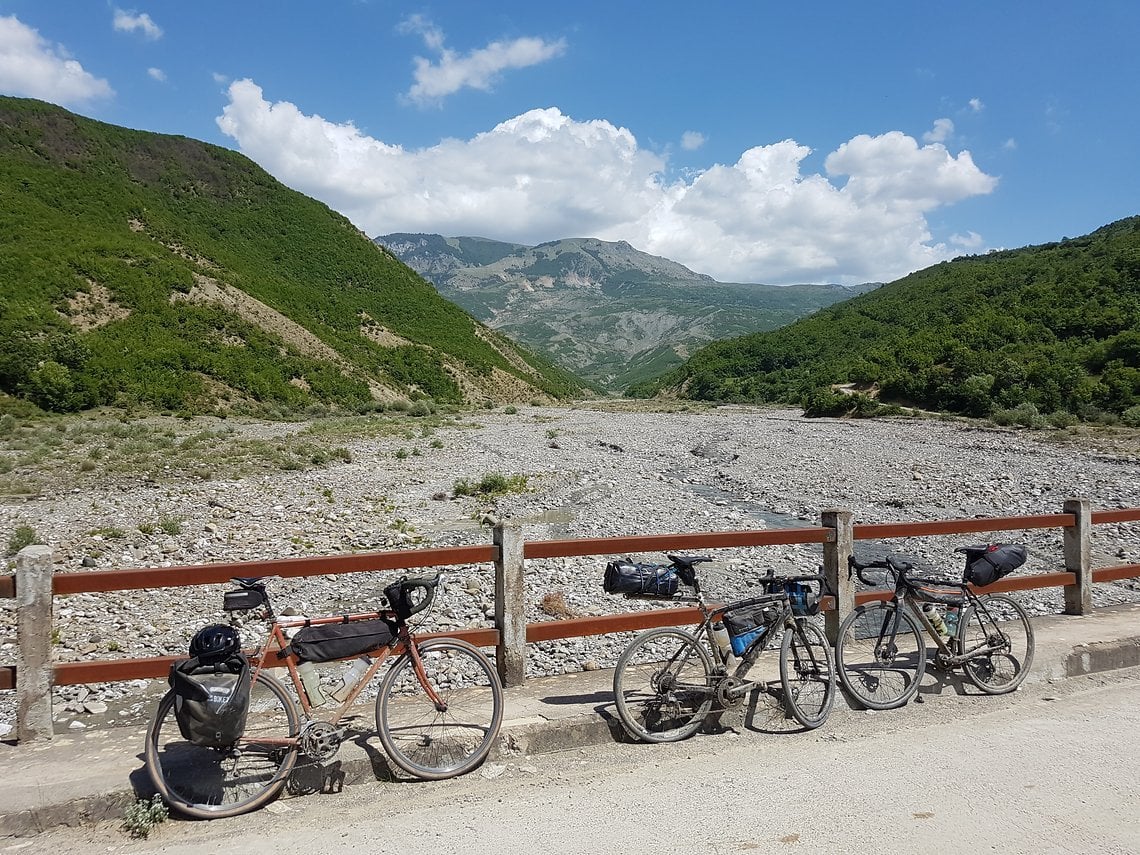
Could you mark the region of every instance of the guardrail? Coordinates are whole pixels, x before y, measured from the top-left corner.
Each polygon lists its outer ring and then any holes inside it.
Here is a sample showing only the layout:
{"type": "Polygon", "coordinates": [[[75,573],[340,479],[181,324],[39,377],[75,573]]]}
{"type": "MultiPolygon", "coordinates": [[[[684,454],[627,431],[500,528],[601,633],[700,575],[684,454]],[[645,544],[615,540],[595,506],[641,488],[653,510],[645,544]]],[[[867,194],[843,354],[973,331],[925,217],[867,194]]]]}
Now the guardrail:
{"type": "Polygon", "coordinates": [[[518,685],[525,679],[527,644],[693,622],[699,614],[694,607],[644,610],[612,615],[526,623],[523,569],[528,559],[818,543],[822,546],[824,576],[833,595],[823,600],[828,635],[834,640],[841,619],[858,603],[883,597],[884,592],[856,592],[846,566],[855,541],[1048,528],[1063,529],[1063,571],[1008,577],[986,588],[994,592],[1064,587],[1064,613],[1085,614],[1092,610],[1092,583],[1140,577],[1140,563],[1092,569],[1090,556],[1091,526],[1140,521],[1140,508],[1092,511],[1087,499],[1068,499],[1059,514],[868,524],[855,524],[849,510],[824,510],[819,526],[770,530],[727,531],[565,540],[524,541],[517,526],[497,524],[490,545],[403,550],[306,558],[53,574],[50,547],[28,546],[17,556],[15,575],[0,576],[0,596],[17,599],[17,665],[0,667],[0,690],[17,690],[17,740],[52,737],[51,686],[165,677],[175,656],[64,663],[51,662],[52,601],[55,595],[223,583],[236,576],[296,577],[489,563],[495,566],[495,627],[447,632],[482,647],[496,647],[496,663],[504,685],[518,685]]]}

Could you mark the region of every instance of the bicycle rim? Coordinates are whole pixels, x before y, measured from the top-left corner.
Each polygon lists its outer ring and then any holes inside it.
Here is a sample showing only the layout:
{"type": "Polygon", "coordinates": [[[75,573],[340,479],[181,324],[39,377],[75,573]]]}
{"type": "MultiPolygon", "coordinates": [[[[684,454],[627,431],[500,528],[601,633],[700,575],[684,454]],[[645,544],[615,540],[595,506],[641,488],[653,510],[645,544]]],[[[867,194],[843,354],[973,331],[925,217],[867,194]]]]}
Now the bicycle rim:
{"type": "Polygon", "coordinates": [[[220,818],[234,816],[261,807],[279,793],[296,761],[298,750],[295,738],[299,731],[299,717],[295,706],[278,680],[262,671],[252,683],[248,716],[244,735],[233,747],[219,749],[194,745],[183,738],[174,713],[175,697],[172,691],[164,696],[148,733],[145,751],[146,767],[156,789],[170,807],[181,814],[196,818],[220,818]]]}
{"type": "Polygon", "coordinates": [[[417,647],[430,685],[442,702],[442,708],[437,708],[418,679],[410,655],[404,653],[386,674],[377,699],[376,711],[377,727],[384,750],[396,765],[409,774],[422,779],[437,780],[453,777],[471,770],[485,759],[498,735],[503,713],[503,691],[493,664],[481,651],[466,642],[455,639],[441,639],[419,643],[417,647]]]}
{"type": "Polygon", "coordinates": [[[902,610],[897,633],[892,644],[890,636],[896,605],[884,602],[872,602],[858,607],[843,621],[836,646],[838,673],[844,687],[857,702],[868,709],[883,710],[903,706],[917,691],[926,666],[926,647],[918,627],[911,615],[902,610]]]}
{"type": "Polygon", "coordinates": [[[614,689],[616,709],[625,729],[632,737],[649,742],[671,742],[686,738],[697,732],[712,706],[713,665],[709,654],[694,636],[678,629],[660,628],[643,633],[635,638],[620,657],[614,673],[614,689]]]}
{"type": "Polygon", "coordinates": [[[1011,598],[1001,595],[986,595],[980,599],[978,606],[971,606],[964,616],[959,632],[960,651],[967,651],[980,647],[987,648],[982,653],[972,656],[962,663],[965,674],[972,683],[987,694],[1002,694],[1013,691],[1024,679],[1032,662],[1034,651],[1034,637],[1032,627],[1024,610],[1011,598]]]}
{"type": "Polygon", "coordinates": [[[798,618],[796,630],[786,630],[781,644],[779,668],[785,707],[798,722],[807,728],[819,727],[827,718],[833,705],[835,689],[835,676],[831,649],[821,629],[806,618],[798,618]]]}

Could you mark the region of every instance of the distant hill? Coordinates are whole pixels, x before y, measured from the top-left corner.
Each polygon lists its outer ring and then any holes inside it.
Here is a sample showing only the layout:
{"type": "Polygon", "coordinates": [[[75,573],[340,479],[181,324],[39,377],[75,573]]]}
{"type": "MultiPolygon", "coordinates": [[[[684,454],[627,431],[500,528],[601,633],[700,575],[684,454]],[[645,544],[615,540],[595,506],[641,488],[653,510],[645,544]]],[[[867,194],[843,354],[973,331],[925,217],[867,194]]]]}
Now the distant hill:
{"type": "Polygon", "coordinates": [[[573,396],[583,391],[578,380],[477,322],[328,207],[285,187],[239,153],[190,139],[130,130],[89,120],[43,102],[0,96],[0,391],[52,410],[75,410],[102,405],[151,407],[191,412],[239,407],[295,409],[313,405],[359,410],[383,403],[429,398],[439,402],[528,400],[536,396],[573,396]]]}
{"type": "Polygon", "coordinates": [[[1092,234],[1055,243],[958,259],[925,269],[778,330],[722,341],[698,351],[682,366],[631,391],[636,395],[669,394],[700,400],[801,403],[818,412],[841,412],[866,404],[867,398],[941,411],[983,416],[1010,409],[1062,423],[1070,418],[1097,419],[1124,414],[1127,422],[1140,425],[1140,216],[1105,226],[1092,234]]]}
{"type": "Polygon", "coordinates": [[[439,292],[494,328],[539,351],[573,372],[608,389],[623,389],[630,383],[650,378],[682,362],[696,347],[714,340],[758,330],[773,329],[875,286],[801,285],[786,286],[720,283],[674,262],[636,250],[627,243],[585,239],[568,239],[531,246],[467,237],[396,233],[374,239],[438,287],[439,292]]]}

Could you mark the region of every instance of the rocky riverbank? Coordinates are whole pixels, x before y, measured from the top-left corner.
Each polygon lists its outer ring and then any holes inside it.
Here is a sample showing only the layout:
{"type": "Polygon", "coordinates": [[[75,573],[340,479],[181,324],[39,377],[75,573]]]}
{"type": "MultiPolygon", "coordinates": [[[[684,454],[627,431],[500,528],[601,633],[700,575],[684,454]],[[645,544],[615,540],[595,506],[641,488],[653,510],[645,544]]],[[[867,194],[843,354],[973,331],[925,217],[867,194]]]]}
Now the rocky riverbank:
{"type": "MultiPolygon", "coordinates": [[[[521,407],[442,418],[387,417],[383,431],[361,419],[350,423],[154,422],[100,454],[87,448],[74,465],[8,448],[8,481],[39,479],[35,487],[0,504],[0,534],[30,533],[53,548],[57,573],[93,568],[168,566],[490,542],[489,516],[518,523],[528,540],[814,525],[825,508],[847,508],[859,523],[1058,513],[1066,497],[1087,496],[1095,510],[1140,506],[1140,446],[1134,433],[1052,436],[954,421],[899,419],[865,421],[805,420],[795,411],[729,407],[656,412],[616,402],[582,407],[521,407]],[[135,472],[109,463],[128,440],[172,449],[135,472]],[[227,448],[242,443],[262,456],[231,457],[227,448]],[[480,485],[507,488],[494,500],[479,493],[480,485]]],[[[221,585],[191,589],[162,589],[57,598],[53,638],[58,661],[180,654],[197,626],[221,619],[221,585]]],[[[634,606],[601,591],[602,556],[527,562],[529,619],[620,611],[634,606]]],[[[707,578],[714,596],[744,591],[768,570],[813,572],[820,560],[818,546],[782,546],[717,551],[707,578]]],[[[390,574],[356,574],[280,581],[274,602],[311,614],[373,607],[390,574]]],[[[490,625],[494,571],[483,565],[445,568],[447,583],[429,622],[434,629],[490,625]]],[[[88,713],[121,707],[123,716],[148,712],[156,680],[59,691],[56,708],[81,728],[88,713]]],[[[625,640],[603,637],[533,645],[528,666],[534,675],[612,665],[625,640]]],[[[967,535],[855,546],[908,553],[933,570],[961,572],[953,547],[987,538],[967,535]]],[[[1097,526],[1092,539],[1095,565],[1140,562],[1140,524],[1097,526]]],[[[1021,572],[1049,572],[1062,566],[1060,531],[1047,529],[994,534],[1028,544],[1031,558],[1021,572]]],[[[15,651],[14,602],[0,600],[0,662],[10,661],[15,651]]],[[[1135,581],[1096,586],[1096,604],[1140,600],[1135,581]]],[[[1021,595],[1030,611],[1041,614],[1060,610],[1059,589],[1021,595]]],[[[12,693],[0,693],[0,735],[14,724],[12,693]]],[[[249,626],[247,642],[257,641],[257,627],[249,626]]],[[[65,438],[79,427],[54,428],[65,438]]]]}

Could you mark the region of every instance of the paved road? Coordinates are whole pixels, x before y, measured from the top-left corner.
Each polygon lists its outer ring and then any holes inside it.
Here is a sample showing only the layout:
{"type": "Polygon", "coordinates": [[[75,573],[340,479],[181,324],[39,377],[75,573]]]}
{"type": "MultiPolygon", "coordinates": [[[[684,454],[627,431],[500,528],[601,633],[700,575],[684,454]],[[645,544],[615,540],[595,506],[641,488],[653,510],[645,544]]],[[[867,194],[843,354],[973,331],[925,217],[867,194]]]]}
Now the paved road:
{"type": "Polygon", "coordinates": [[[669,746],[607,745],[493,765],[455,782],[358,785],[341,793],[292,799],[249,816],[206,823],[168,821],[144,841],[131,841],[113,824],[93,830],[59,829],[29,840],[0,840],[0,852],[241,853],[251,855],[302,853],[461,853],[465,855],[541,853],[783,853],[889,852],[906,853],[1140,853],[1140,669],[1129,669],[1025,687],[1013,696],[995,698],[942,695],[900,711],[873,713],[838,710],[821,730],[805,734],[721,733],[669,746]]]}

